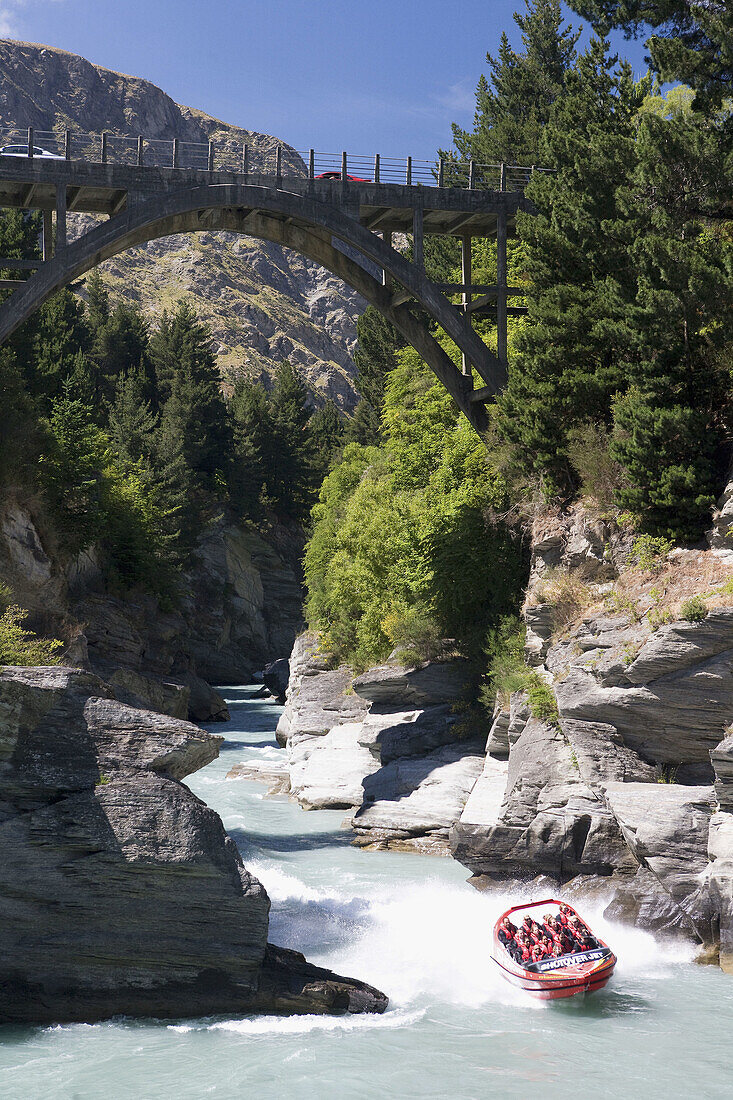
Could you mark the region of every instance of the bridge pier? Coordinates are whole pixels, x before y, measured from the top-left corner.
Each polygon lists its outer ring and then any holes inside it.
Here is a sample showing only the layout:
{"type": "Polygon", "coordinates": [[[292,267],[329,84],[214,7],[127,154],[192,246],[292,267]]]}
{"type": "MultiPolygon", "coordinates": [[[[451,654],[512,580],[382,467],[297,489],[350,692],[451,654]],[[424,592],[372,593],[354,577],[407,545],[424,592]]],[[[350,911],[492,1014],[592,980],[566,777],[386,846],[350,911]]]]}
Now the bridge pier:
{"type": "Polygon", "coordinates": [[[42,257],[44,262],[51,260],[53,253],[53,237],[52,210],[49,208],[42,210],[42,221],[43,225],[42,232],[42,257]]]}
{"type": "MultiPolygon", "coordinates": [[[[472,295],[471,291],[472,277],[472,237],[464,234],[461,238],[461,277],[463,286],[462,295],[462,311],[468,324],[471,324],[471,308],[472,295]]],[[[472,373],[472,365],[463,351],[462,356],[462,374],[468,378],[472,373]]]]}
{"type": "Polygon", "coordinates": [[[500,211],[497,217],[497,297],[496,301],[497,329],[497,348],[498,358],[503,364],[507,364],[508,331],[507,324],[507,220],[505,211],[500,211]]]}
{"type": "Polygon", "coordinates": [[[66,247],[67,237],[67,190],[65,185],[59,184],[56,188],[56,240],[55,245],[56,251],[62,250],[66,247]]]}

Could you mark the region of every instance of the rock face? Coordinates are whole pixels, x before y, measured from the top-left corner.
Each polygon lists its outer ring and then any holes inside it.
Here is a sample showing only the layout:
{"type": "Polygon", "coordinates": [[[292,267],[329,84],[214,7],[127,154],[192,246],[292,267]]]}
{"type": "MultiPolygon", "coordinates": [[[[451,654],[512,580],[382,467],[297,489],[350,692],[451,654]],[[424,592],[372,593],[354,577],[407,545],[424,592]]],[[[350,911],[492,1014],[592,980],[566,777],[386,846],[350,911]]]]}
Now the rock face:
{"type": "Polygon", "coordinates": [[[350,820],[358,845],[446,853],[449,830],[458,817],[483,764],[482,743],[461,736],[452,704],[465,701],[468,675],[463,661],[430,663],[414,670],[390,662],[354,678],[348,668],[332,668],[329,654],[323,652],[317,635],[307,634],[297,639],[290,661],[290,676],[286,705],[278,727],[278,739],[287,749],[291,793],[304,808],[337,808],[355,810],[350,820]]]}
{"type": "Polygon", "coordinates": [[[635,597],[617,595],[615,613],[600,609],[611,578],[629,567],[629,538],[576,508],[564,517],[554,514],[536,522],[528,602],[526,659],[554,692],[559,717],[548,722],[532,716],[525,695],[514,695],[509,707],[496,707],[483,769],[451,834],[452,853],[472,871],[477,886],[523,882],[542,876],[561,888],[583,890],[604,884],[604,894],[612,897],[606,914],[663,933],[680,933],[720,952],[721,966],[733,970],[733,743],[729,731],[733,710],[733,610],[719,553],[678,551],[678,575],[659,562],[656,576],[636,583],[635,597]],[[710,589],[711,610],[696,621],[653,619],[660,597],[676,584],[683,596],[710,589]],[[559,629],[555,605],[542,601],[544,577],[566,577],[566,589],[582,591],[590,609],[559,629]]]}
{"type": "Polygon", "coordinates": [[[101,680],[83,670],[55,667],[32,669],[5,668],[0,675],[0,833],[4,854],[0,871],[0,926],[4,946],[0,963],[0,1022],[91,1021],[115,1014],[175,1016],[234,1011],[298,1012],[383,1011],[387,1000],[377,990],[308,965],[302,956],[267,945],[269,900],[263,887],[247,870],[216,814],[181,784],[184,777],[214,759],[221,740],[183,721],[120,704],[101,680]]]}
{"type": "Polygon", "coordinates": [[[120,701],[197,721],[220,721],[229,718],[225,701],[206,681],[240,683],[249,679],[275,653],[289,650],[301,621],[302,592],[298,575],[298,560],[303,545],[300,531],[275,528],[269,543],[256,532],[220,523],[202,538],[185,577],[182,601],[175,611],[162,611],[154,597],[139,592],[122,599],[106,592],[92,552],[66,563],[44,547],[54,545],[53,532],[45,531],[43,514],[29,504],[9,499],[0,508],[0,577],[20,604],[30,611],[30,625],[40,632],[68,638],[65,660],[96,672],[112,685],[120,701]]]}
{"type": "MultiPolygon", "coordinates": [[[[242,374],[267,382],[284,358],[289,360],[315,394],[330,398],[347,410],[355,405],[353,353],[356,337],[356,321],[365,304],[356,293],[317,265],[277,245],[231,234],[209,232],[169,237],[132,250],[102,265],[103,277],[114,295],[138,302],[147,315],[154,318],[169,300],[193,295],[199,316],[211,326],[222,375],[231,382],[242,374]]],[[[295,151],[274,137],[227,124],[194,109],[177,104],[151,82],[106,70],[64,50],[0,40],[0,68],[4,76],[0,90],[0,125],[46,131],[69,128],[84,132],[107,133],[198,143],[213,142],[234,152],[247,142],[252,169],[274,163],[275,147],[283,144],[283,164],[297,172],[305,172],[304,163],[295,151]]]]}
{"type": "Polygon", "coordinates": [[[711,611],[703,622],[679,622],[664,626],[644,641],[644,632],[625,619],[590,619],[548,658],[548,668],[557,669],[563,661],[568,671],[555,689],[561,713],[570,717],[611,722],[629,744],[645,758],[668,764],[703,764],[709,769],[709,752],[718,744],[733,713],[733,607],[711,611]],[[624,667],[624,650],[641,642],[637,655],[624,667]],[[582,647],[582,653],[573,658],[572,647],[582,647]]]}

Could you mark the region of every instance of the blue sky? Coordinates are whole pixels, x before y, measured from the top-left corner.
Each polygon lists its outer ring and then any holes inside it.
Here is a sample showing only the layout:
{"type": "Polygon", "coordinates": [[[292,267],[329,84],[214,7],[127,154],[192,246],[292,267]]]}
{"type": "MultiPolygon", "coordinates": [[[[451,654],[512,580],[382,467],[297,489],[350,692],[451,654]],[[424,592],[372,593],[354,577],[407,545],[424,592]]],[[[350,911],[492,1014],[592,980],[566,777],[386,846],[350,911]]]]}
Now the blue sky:
{"type": "MultiPolygon", "coordinates": [[[[179,102],[197,107],[226,121],[275,135],[299,148],[335,152],[345,148],[354,153],[432,157],[437,147],[450,145],[452,120],[468,127],[473,119],[474,91],[488,52],[495,53],[502,29],[516,42],[519,36],[511,14],[524,0],[254,0],[0,0],[0,35],[59,47],[83,55],[94,63],[151,80],[179,102]]],[[[613,46],[630,59],[638,74],[645,70],[643,44],[616,38],[613,46]]]]}

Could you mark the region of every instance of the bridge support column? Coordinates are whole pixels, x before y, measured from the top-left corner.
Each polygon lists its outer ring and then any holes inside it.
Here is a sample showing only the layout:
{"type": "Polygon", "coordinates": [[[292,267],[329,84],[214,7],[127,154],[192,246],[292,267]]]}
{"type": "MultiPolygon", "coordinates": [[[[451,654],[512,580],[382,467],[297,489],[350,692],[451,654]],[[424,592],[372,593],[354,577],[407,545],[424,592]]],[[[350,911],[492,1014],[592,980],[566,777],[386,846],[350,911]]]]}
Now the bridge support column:
{"type": "Polygon", "coordinates": [[[413,262],[422,274],[424,271],[424,247],[423,224],[423,209],[418,207],[413,211],[413,262]]]}
{"type": "Polygon", "coordinates": [[[42,214],[43,220],[42,249],[42,257],[44,262],[51,260],[53,253],[53,237],[52,214],[51,209],[44,209],[42,214]]]}
{"type": "Polygon", "coordinates": [[[57,251],[65,248],[67,240],[67,203],[66,186],[59,184],[56,188],[56,239],[55,246],[57,251]]]}
{"type": "Polygon", "coordinates": [[[497,223],[497,356],[503,364],[507,364],[507,348],[508,342],[507,317],[507,214],[503,211],[498,214],[497,223]]]}
{"type": "MultiPolygon", "coordinates": [[[[390,248],[392,247],[392,232],[384,230],[382,234],[383,240],[386,246],[390,248]]],[[[388,287],[392,284],[386,269],[382,271],[382,286],[388,287]]]]}
{"type": "MultiPolygon", "coordinates": [[[[462,310],[468,324],[471,324],[471,312],[470,308],[472,297],[470,288],[472,283],[472,239],[470,235],[466,235],[461,238],[461,280],[463,285],[462,300],[462,310]]],[[[471,376],[471,364],[466,355],[462,352],[462,375],[471,376]]]]}

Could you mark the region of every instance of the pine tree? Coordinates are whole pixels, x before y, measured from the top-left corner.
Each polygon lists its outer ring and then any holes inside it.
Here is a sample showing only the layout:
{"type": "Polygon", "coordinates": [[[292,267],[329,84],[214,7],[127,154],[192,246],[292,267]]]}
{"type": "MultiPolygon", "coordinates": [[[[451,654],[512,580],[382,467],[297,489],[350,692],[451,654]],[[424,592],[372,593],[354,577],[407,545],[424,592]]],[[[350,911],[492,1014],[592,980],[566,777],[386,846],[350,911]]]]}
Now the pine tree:
{"type": "Polygon", "coordinates": [[[312,462],[315,483],[319,485],[330,470],[343,445],[345,430],[343,418],[332,400],[328,400],[325,405],[313,414],[308,424],[308,429],[312,446],[312,462]]]}
{"type": "Polygon", "coordinates": [[[688,0],[570,0],[570,6],[606,33],[612,27],[621,27],[628,33],[636,34],[650,26],[656,32],[648,42],[652,63],[663,82],[682,81],[696,89],[699,97],[697,105],[700,109],[720,108],[733,91],[733,9],[727,0],[703,0],[693,3],[688,0]]]}
{"type": "Polygon", "coordinates": [[[357,344],[354,354],[354,362],[357,369],[355,387],[366,406],[359,414],[359,442],[374,443],[379,437],[379,417],[383,403],[387,376],[396,366],[396,354],[404,345],[404,340],[387,319],[375,307],[369,306],[357,320],[357,344]]]}
{"type": "Polygon", "coordinates": [[[521,32],[524,50],[518,54],[511,46],[506,33],[502,34],[498,57],[486,57],[490,73],[489,79],[482,75],[477,86],[474,128],[470,133],[453,124],[454,143],[461,157],[485,163],[506,162],[512,164],[537,164],[541,134],[555,103],[564,91],[566,74],[576,59],[575,46],[580,35],[571,26],[563,26],[560,0],[525,0],[526,13],[515,13],[514,19],[521,32]]]}
{"type": "Polygon", "coordinates": [[[635,85],[627,64],[614,69],[605,44],[595,39],[566,79],[567,92],[557,102],[542,136],[542,160],[555,164],[557,172],[536,177],[527,191],[539,213],[520,217],[520,231],[526,251],[526,272],[530,280],[528,323],[517,337],[514,361],[510,361],[508,386],[499,399],[499,433],[516,448],[526,469],[542,480],[546,495],[571,493],[576,481],[567,456],[568,434],[580,420],[610,421],[612,395],[626,387],[625,362],[635,338],[627,311],[636,291],[636,272],[629,248],[634,231],[621,200],[635,166],[634,138],[637,112],[650,84],[635,85]]]}
{"type": "Polygon", "coordinates": [[[87,323],[93,338],[110,321],[110,312],[109,293],[102,279],[98,268],[94,268],[86,280],[87,304],[87,323]]]}
{"type": "Polygon", "coordinates": [[[6,484],[12,478],[29,478],[35,465],[40,440],[35,407],[27,392],[22,374],[12,348],[3,346],[0,350],[0,393],[2,397],[0,404],[0,484],[6,484]]]}
{"type": "MultiPolygon", "coordinates": [[[[114,399],[117,381],[121,375],[133,371],[141,371],[145,381],[144,395],[146,400],[153,401],[156,395],[155,378],[149,351],[149,335],[146,321],[138,308],[134,305],[120,304],[96,327],[89,356],[97,368],[99,397],[110,404],[114,399]]],[[[104,318],[104,303],[97,298],[93,303],[96,318],[104,318]]]]}
{"type": "Polygon", "coordinates": [[[694,185],[696,163],[714,159],[720,130],[707,116],[683,111],[667,118],[652,114],[642,116],[637,141],[638,166],[626,200],[626,217],[635,224],[631,254],[638,276],[638,292],[629,312],[629,326],[636,335],[626,364],[630,389],[615,402],[613,453],[628,475],[618,494],[621,506],[639,515],[644,528],[680,539],[700,537],[707,524],[719,481],[725,471],[724,443],[732,426],[730,382],[723,365],[733,357],[733,249],[727,232],[709,226],[686,211],[694,185]]]}
{"type": "Polygon", "coordinates": [[[230,483],[230,498],[237,513],[244,518],[255,518],[259,516],[266,501],[266,471],[275,446],[273,425],[270,406],[266,392],[261,384],[239,379],[229,403],[229,407],[234,426],[234,458],[230,483]]]}
{"type": "Polygon", "coordinates": [[[141,464],[152,474],[156,450],[155,440],[158,418],[145,398],[146,380],[142,368],[138,367],[120,375],[117,381],[114,400],[109,413],[108,430],[116,453],[128,463],[141,464]]]}
{"type": "MultiPolygon", "coordinates": [[[[88,330],[85,322],[83,306],[70,290],[64,288],[52,296],[38,311],[33,321],[33,343],[31,356],[28,362],[28,383],[30,391],[45,399],[54,398],[60,394],[63,381],[75,372],[79,373],[79,355],[88,345],[88,330]]],[[[87,392],[83,396],[88,402],[93,403],[95,394],[87,392]]]]}
{"type": "Polygon", "coordinates": [[[92,545],[104,531],[104,516],[101,501],[102,473],[105,463],[106,440],[95,423],[94,410],[75,390],[73,379],[67,378],[61,383],[59,395],[53,400],[48,424],[49,438],[46,452],[41,458],[41,479],[56,519],[57,526],[63,536],[65,549],[73,554],[92,545]]]}
{"type": "Polygon", "coordinates": [[[165,439],[166,454],[173,456],[179,448],[187,471],[189,497],[184,524],[189,532],[222,507],[226,500],[234,448],[232,426],[226,404],[220,390],[220,379],[211,345],[211,333],[196,317],[189,305],[181,302],[172,317],[165,317],[151,342],[151,351],[163,392],[169,394],[161,412],[160,433],[165,439]]]}
{"type": "Polygon", "coordinates": [[[271,400],[271,410],[273,429],[273,446],[266,469],[266,482],[267,492],[275,510],[295,520],[305,520],[311,503],[314,481],[312,441],[307,426],[311,414],[308,404],[308,392],[288,361],[283,361],[277,374],[271,400]]]}

